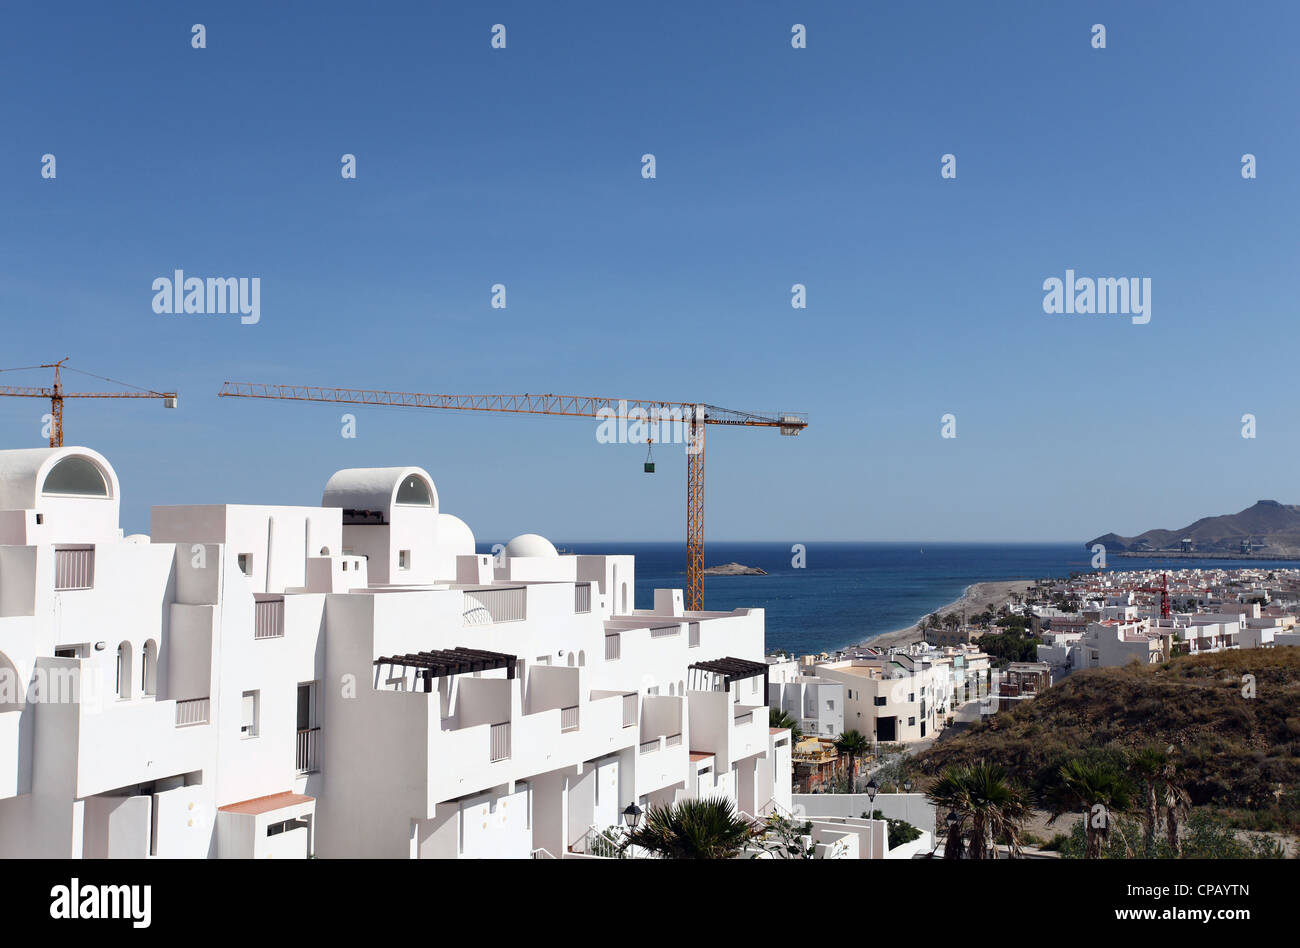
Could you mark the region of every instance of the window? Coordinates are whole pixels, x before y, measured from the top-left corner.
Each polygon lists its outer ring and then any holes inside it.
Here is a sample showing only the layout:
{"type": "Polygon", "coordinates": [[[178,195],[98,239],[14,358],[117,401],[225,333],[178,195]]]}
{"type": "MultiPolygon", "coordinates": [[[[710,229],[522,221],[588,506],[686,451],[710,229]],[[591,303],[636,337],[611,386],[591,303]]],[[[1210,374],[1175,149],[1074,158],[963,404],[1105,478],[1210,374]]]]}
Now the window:
{"type": "Polygon", "coordinates": [[[874,699],[874,706],[879,707],[886,706],[887,702],[887,698],[883,696],[876,696],[874,699]]]}
{"type": "Polygon", "coordinates": [[[834,710],[834,704],[833,700],[828,699],[826,703],[829,710],[834,710]]]}
{"type": "Polygon", "coordinates": [[[56,646],[54,650],[55,657],[64,658],[84,658],[89,657],[90,651],[90,647],[89,642],[75,645],[66,645],[56,646]]]}
{"type": "Polygon", "coordinates": [[[156,695],[157,656],[158,647],[154,640],[148,640],[144,646],[142,656],[141,679],[141,695],[156,695]]]}
{"type": "Polygon", "coordinates": [[[244,575],[252,577],[252,567],[253,553],[242,553],[237,556],[238,567],[244,575]]]}
{"type": "Polygon", "coordinates": [[[428,483],[424,479],[417,476],[409,476],[403,480],[394,502],[400,505],[410,505],[432,507],[431,495],[428,483]]]}
{"type": "Polygon", "coordinates": [[[116,684],[119,699],[129,699],[131,695],[131,645],[127,642],[122,642],[119,646],[117,653],[116,684]]]}
{"type": "Polygon", "coordinates": [[[401,570],[410,570],[410,550],[400,550],[398,558],[398,568],[401,570]]]}
{"type": "Polygon", "coordinates": [[[916,717],[909,717],[908,722],[908,726],[916,726],[916,717]]]}
{"type": "Polygon", "coordinates": [[[241,737],[245,739],[255,738],[258,733],[259,692],[255,691],[243,692],[241,707],[241,737]]]}
{"type": "Polygon", "coordinates": [[[266,834],[269,838],[290,831],[301,828],[306,829],[310,822],[305,818],[298,818],[274,823],[268,824],[266,834]]]}
{"type": "Polygon", "coordinates": [[[35,524],[40,525],[44,523],[43,514],[38,512],[35,516],[35,524]]]}
{"type": "Polygon", "coordinates": [[[300,683],[297,689],[297,730],[306,730],[316,726],[316,682],[300,683]]]}
{"type": "Polygon", "coordinates": [[[915,703],[915,693],[908,693],[908,703],[915,703]]]}
{"type": "Polygon", "coordinates": [[[43,493],[48,494],[90,496],[107,497],[109,493],[107,482],[98,466],[86,458],[69,456],[55,464],[46,477],[42,489],[43,493]]]}

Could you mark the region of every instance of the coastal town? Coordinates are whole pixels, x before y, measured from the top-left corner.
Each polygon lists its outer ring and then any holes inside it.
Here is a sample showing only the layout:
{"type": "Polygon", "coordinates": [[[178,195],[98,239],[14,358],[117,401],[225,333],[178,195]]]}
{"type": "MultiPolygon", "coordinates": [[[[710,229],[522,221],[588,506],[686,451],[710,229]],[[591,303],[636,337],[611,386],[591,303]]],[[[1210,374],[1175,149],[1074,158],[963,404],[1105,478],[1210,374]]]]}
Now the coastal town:
{"type": "Polygon", "coordinates": [[[691,610],[680,588],[655,589],[648,608],[637,608],[635,556],[563,554],[544,536],[520,533],[495,554],[480,552],[470,525],[445,511],[431,476],[418,466],[344,469],[323,478],[319,505],[156,505],[148,534],[124,534],[118,517],[122,487],[109,459],[86,447],[0,450],[0,855],[62,857],[349,857],[598,859],[720,856],[766,858],[981,858],[982,853],[1057,858],[1011,830],[989,836],[968,827],[963,797],[943,795],[950,770],[926,772],[932,754],[961,745],[960,737],[1044,699],[1073,677],[1176,658],[1299,645],[1300,570],[1197,570],[1085,574],[1064,579],[975,584],[957,604],[895,634],[829,655],[766,654],[763,609],[691,610]],[[733,828],[704,852],[678,824],[704,818],[733,828]]]}

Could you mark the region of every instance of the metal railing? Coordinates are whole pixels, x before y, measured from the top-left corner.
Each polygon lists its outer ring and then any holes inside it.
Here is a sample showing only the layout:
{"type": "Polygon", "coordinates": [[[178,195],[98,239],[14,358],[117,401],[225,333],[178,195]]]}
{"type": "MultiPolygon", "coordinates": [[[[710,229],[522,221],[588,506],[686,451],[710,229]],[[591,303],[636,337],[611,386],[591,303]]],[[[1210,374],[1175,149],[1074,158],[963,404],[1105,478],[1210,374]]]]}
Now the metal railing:
{"type": "Polygon", "coordinates": [[[511,739],[510,722],[491,725],[490,734],[490,761],[495,762],[510,758],[511,754],[511,739]]]}
{"type": "Polygon", "coordinates": [[[575,595],[574,608],[575,614],[589,613],[591,610],[591,589],[592,583],[579,583],[575,585],[575,595]]]}
{"type": "Polygon", "coordinates": [[[561,732],[565,732],[577,730],[579,726],[579,709],[577,705],[569,707],[561,708],[561,732]]]}
{"type": "Polygon", "coordinates": [[[651,638],[660,638],[678,635],[680,632],[680,625],[671,625],[651,628],[650,632],[651,638]]]}
{"type": "Polygon", "coordinates": [[[175,727],[183,727],[208,723],[210,700],[208,696],[194,699],[180,700],[176,701],[176,714],[175,727]]]}
{"type": "Polygon", "coordinates": [[[673,747],[680,746],[682,742],[682,736],[681,732],[676,734],[668,735],[665,740],[665,747],[673,747]]]}
{"type": "Polygon", "coordinates": [[[297,731],[296,758],[296,773],[303,774],[315,772],[320,769],[318,755],[319,737],[320,727],[306,728],[297,731]]]}
{"type": "Polygon", "coordinates": [[[261,600],[255,602],[255,622],[254,639],[263,639],[283,637],[284,633],[284,598],[261,600]]]}
{"type": "MultiPolygon", "coordinates": [[[[526,613],[526,588],[521,586],[497,589],[464,590],[464,614],[481,607],[487,611],[493,623],[515,621],[523,621],[526,613]]],[[[467,617],[464,624],[477,624],[467,617]]]]}
{"type": "Polygon", "coordinates": [[[688,635],[689,636],[688,647],[692,648],[699,647],[700,643],[700,623],[690,623],[688,635]]]}
{"type": "Polygon", "coordinates": [[[55,549],[55,578],[54,589],[59,590],[93,589],[94,559],[94,548],[89,548],[55,549]]]}
{"type": "Polygon", "coordinates": [[[631,693],[623,695],[623,728],[634,727],[637,725],[638,712],[638,702],[636,693],[631,693]]]}
{"type": "Polygon", "coordinates": [[[639,752],[642,754],[652,753],[658,751],[660,747],[660,741],[657,736],[654,740],[641,743],[639,746],[639,752]]]}
{"type": "Polygon", "coordinates": [[[621,656],[621,634],[605,635],[605,658],[607,661],[618,660],[621,656]]]}
{"type": "Polygon", "coordinates": [[[533,850],[531,855],[533,859],[555,859],[557,858],[546,849],[544,848],[538,848],[533,850]]]}

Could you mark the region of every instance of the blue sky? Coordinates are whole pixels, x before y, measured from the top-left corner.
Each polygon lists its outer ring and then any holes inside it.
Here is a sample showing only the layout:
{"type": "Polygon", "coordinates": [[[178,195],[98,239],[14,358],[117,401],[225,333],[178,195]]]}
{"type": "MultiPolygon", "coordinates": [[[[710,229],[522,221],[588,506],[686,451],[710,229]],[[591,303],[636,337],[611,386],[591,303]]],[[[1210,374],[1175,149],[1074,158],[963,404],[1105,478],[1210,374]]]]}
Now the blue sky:
{"type": "MultiPolygon", "coordinates": [[[[707,536],[717,539],[1073,540],[1182,524],[1268,498],[1295,503],[1300,410],[1292,393],[1297,236],[1295,4],[929,3],[383,4],[379,15],[359,4],[275,3],[6,6],[0,42],[6,80],[0,93],[0,305],[5,327],[0,368],[54,360],[182,395],[176,413],[149,402],[69,402],[66,440],[101,449],[120,472],[127,529],[146,530],[150,504],[217,502],[318,503],[325,479],[339,467],[418,463],[433,474],[444,505],[487,539],[533,530],[560,539],[676,539],[684,536],[684,455],[660,448],[655,476],[641,474],[644,447],[599,445],[586,420],[360,409],[357,439],[342,439],[339,406],[216,399],[225,379],[442,392],[552,392],[707,402],[743,410],[806,410],[813,424],[796,440],[764,430],[709,431],[707,536]],[[260,276],[261,322],[153,313],[151,282],[181,267],[190,276],[260,276]],[[1043,279],[1078,274],[1151,278],[1152,320],[1043,314],[1043,279]],[[1257,155],[1259,179],[1241,179],[1242,154],[1257,155]],[[807,25],[808,48],[791,49],[791,24],[807,25]],[[491,309],[489,288],[507,285],[508,309],[491,309]],[[357,180],[340,178],[342,154],[357,155],[357,180]],[[793,283],[807,285],[808,309],[790,308],[793,283]],[[489,48],[492,24],[506,24],[507,49],[489,48]],[[957,155],[957,179],[940,179],[942,154],[957,155]],[[940,416],[957,415],[957,439],[940,438],[940,416]],[[207,49],[190,48],[191,24],[207,26],[207,49]],[[1091,24],[1107,25],[1107,49],[1091,48],[1091,24]],[[656,154],[657,179],[641,178],[640,155],[656,154]],[[57,179],[40,178],[42,154],[56,155],[57,179]],[[1245,412],[1257,415],[1258,437],[1240,437],[1245,412]]],[[[0,398],[0,445],[38,446],[42,402],[0,398]]],[[[45,384],[45,373],[3,373],[0,385],[45,384]]]]}

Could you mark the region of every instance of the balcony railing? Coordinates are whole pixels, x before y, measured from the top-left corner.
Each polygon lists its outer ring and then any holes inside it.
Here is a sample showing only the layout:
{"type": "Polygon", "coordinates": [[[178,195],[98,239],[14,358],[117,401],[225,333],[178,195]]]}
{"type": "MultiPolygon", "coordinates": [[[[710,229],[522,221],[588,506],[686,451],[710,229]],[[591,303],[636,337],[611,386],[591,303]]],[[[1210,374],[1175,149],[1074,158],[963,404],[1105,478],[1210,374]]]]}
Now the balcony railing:
{"type": "Polygon", "coordinates": [[[490,733],[490,762],[496,762],[502,760],[509,759],[511,755],[511,738],[510,721],[492,725],[490,733]]]}
{"type": "Polygon", "coordinates": [[[656,737],[654,740],[641,743],[639,746],[639,752],[642,754],[652,753],[658,751],[660,746],[660,740],[656,737]]]}
{"type": "Polygon", "coordinates": [[[677,635],[680,633],[680,625],[671,625],[651,628],[650,633],[652,638],[659,638],[677,635]]]}
{"type": "Polygon", "coordinates": [[[587,583],[580,583],[575,585],[575,599],[574,608],[575,614],[591,613],[591,589],[592,583],[587,583]]]}
{"type": "Polygon", "coordinates": [[[255,622],[254,639],[263,639],[283,637],[284,633],[284,598],[263,600],[255,602],[255,622]]]}
{"type": "Polygon", "coordinates": [[[207,696],[195,699],[181,700],[176,701],[176,714],[175,727],[183,727],[208,723],[210,700],[207,696]]]}
{"type": "Polygon", "coordinates": [[[637,725],[638,712],[638,702],[636,693],[630,693],[623,696],[623,728],[634,727],[637,725]]]}
{"type": "Polygon", "coordinates": [[[306,728],[297,731],[296,758],[296,773],[305,774],[320,771],[318,753],[320,727],[306,728]]]}
{"type": "Polygon", "coordinates": [[[665,741],[665,746],[670,748],[673,747],[680,746],[682,742],[682,736],[680,732],[676,734],[668,735],[665,741]]]}
{"type": "Polygon", "coordinates": [[[467,590],[464,593],[464,603],[465,625],[480,624],[482,619],[471,615],[481,609],[486,611],[492,623],[515,621],[521,621],[525,618],[526,598],[526,588],[521,586],[508,588],[467,590]]]}
{"type": "Polygon", "coordinates": [[[561,709],[561,732],[565,732],[577,730],[579,726],[579,710],[578,706],[565,707],[561,709]]]}
{"type": "Polygon", "coordinates": [[[59,590],[76,590],[93,588],[94,561],[94,548],[89,548],[55,549],[55,580],[54,589],[59,590]]]}
{"type": "Polygon", "coordinates": [[[605,635],[605,658],[607,661],[618,660],[621,655],[621,634],[605,635]]]}
{"type": "Polygon", "coordinates": [[[688,635],[689,639],[688,643],[688,647],[692,648],[699,647],[700,643],[700,625],[697,621],[696,623],[690,623],[688,635]]]}

